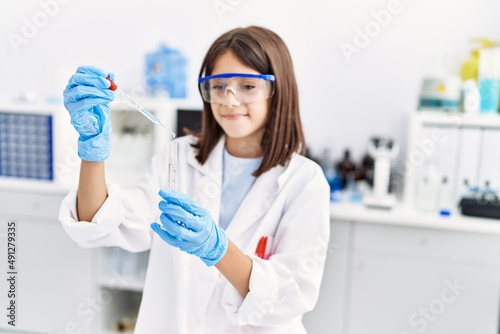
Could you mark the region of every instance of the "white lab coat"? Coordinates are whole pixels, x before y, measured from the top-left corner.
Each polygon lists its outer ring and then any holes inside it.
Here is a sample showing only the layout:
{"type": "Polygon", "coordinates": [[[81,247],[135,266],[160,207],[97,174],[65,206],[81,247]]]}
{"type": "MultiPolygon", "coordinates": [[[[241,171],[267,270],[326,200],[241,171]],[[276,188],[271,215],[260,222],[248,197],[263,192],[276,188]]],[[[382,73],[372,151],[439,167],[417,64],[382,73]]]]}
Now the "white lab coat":
{"type": "MultiPolygon", "coordinates": [[[[115,246],[134,252],[150,250],[148,268],[135,333],[144,334],[184,333],[188,334],[251,333],[307,333],[302,324],[302,315],[314,308],[319,292],[329,240],[329,189],[321,168],[310,160],[297,154],[284,166],[278,166],[258,177],[237,211],[226,232],[229,238],[244,252],[249,255],[253,262],[249,285],[249,292],[245,298],[213,267],[208,267],[199,259],[167,244],[150,229],[150,222],[158,221],[159,190],[166,184],[168,152],[168,147],[154,157],[149,172],[134,186],[122,187],[108,183],[108,198],[90,223],[77,221],[76,206],[76,189],[70,192],[62,203],[59,218],[66,232],[82,247],[115,246]],[[269,236],[271,256],[267,261],[253,255],[261,236],[269,236]]],[[[195,158],[195,151],[189,144],[195,140],[192,136],[177,138],[180,143],[179,173],[180,189],[207,208],[217,223],[221,204],[222,156],[225,138],[221,139],[204,165],[200,165],[195,158]]],[[[227,168],[226,172],[231,177],[231,169],[227,168]]]]}

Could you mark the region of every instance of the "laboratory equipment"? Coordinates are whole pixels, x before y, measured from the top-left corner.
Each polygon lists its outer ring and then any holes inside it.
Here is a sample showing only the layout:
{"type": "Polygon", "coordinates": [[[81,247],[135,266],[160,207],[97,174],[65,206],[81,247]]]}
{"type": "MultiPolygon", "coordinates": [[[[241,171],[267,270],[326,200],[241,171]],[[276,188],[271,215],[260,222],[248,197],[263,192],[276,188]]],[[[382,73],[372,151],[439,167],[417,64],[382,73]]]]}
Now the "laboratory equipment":
{"type": "Polygon", "coordinates": [[[0,112],[0,175],[2,176],[46,180],[53,180],[52,125],[52,115],[37,115],[25,113],[0,112]]]}
{"type": "Polygon", "coordinates": [[[484,49],[480,50],[478,79],[478,83],[480,98],[480,113],[498,113],[500,90],[500,47],[492,48],[484,49]]]}
{"type": "Polygon", "coordinates": [[[330,202],[339,202],[342,198],[342,187],[343,185],[341,177],[337,173],[334,162],[332,161],[330,148],[324,148],[323,155],[320,160],[320,165],[327,180],[330,187],[330,202]]]}
{"type": "Polygon", "coordinates": [[[500,220],[500,201],[499,197],[495,195],[489,197],[487,194],[483,194],[478,197],[466,197],[462,198],[459,204],[460,209],[462,214],[468,216],[482,217],[487,218],[491,218],[496,220],[500,220]]]}
{"type": "Polygon", "coordinates": [[[461,105],[463,113],[471,114],[475,114],[479,113],[481,104],[479,88],[475,80],[473,79],[469,79],[464,81],[462,85],[462,98],[461,105]]]}
{"type": "Polygon", "coordinates": [[[439,202],[440,190],[442,183],[442,178],[439,171],[438,167],[435,161],[429,160],[423,167],[420,172],[418,179],[417,188],[417,196],[416,207],[421,210],[425,211],[434,212],[438,212],[439,202]]]}
{"type": "Polygon", "coordinates": [[[469,58],[462,64],[461,71],[461,77],[462,81],[466,81],[471,79],[477,81],[478,77],[479,63],[479,58],[480,60],[479,54],[480,50],[491,47],[493,43],[489,39],[483,38],[477,38],[471,40],[472,45],[470,58],[469,58]]]}
{"type": "Polygon", "coordinates": [[[342,181],[342,189],[345,189],[347,185],[348,178],[354,179],[354,175],[356,171],[356,167],[354,163],[352,162],[350,154],[350,150],[346,149],[343,156],[342,160],[337,163],[336,165],[336,169],[342,181]]]}
{"type": "Polygon", "coordinates": [[[396,202],[396,198],[394,194],[389,193],[390,176],[391,166],[391,160],[397,157],[399,153],[399,145],[391,139],[375,137],[369,140],[367,150],[371,157],[375,160],[374,175],[374,184],[372,193],[364,198],[364,204],[369,207],[385,209],[391,209],[396,202]]]}
{"type": "Polygon", "coordinates": [[[76,151],[77,144],[77,134],[69,124],[69,114],[61,105],[41,104],[6,103],[0,105],[0,182],[4,183],[27,184],[32,188],[37,184],[57,183],[63,185],[72,185],[78,178],[80,160],[76,151]]]}
{"type": "Polygon", "coordinates": [[[171,48],[164,44],[159,46],[157,51],[147,54],[145,59],[146,65],[145,75],[146,81],[146,85],[151,95],[156,96],[166,93],[169,98],[186,98],[186,76],[187,60],[180,50],[171,48]]]}
{"type": "Polygon", "coordinates": [[[167,189],[172,190],[178,190],[177,176],[178,164],[178,157],[179,151],[178,153],[179,143],[177,142],[171,141],[169,144],[169,153],[168,164],[167,189]]]}
{"type": "MultiPolygon", "coordinates": [[[[413,114],[410,120],[409,127],[407,154],[404,162],[405,166],[405,177],[404,198],[407,205],[415,207],[424,194],[419,195],[419,188],[421,188],[422,175],[427,173],[427,162],[433,160],[438,168],[439,176],[439,191],[438,210],[446,209],[456,213],[457,206],[462,198],[468,198],[475,195],[479,189],[489,189],[500,194],[500,148],[498,144],[500,137],[500,116],[494,114],[490,115],[436,112],[419,111],[413,114]]],[[[429,198],[435,194],[428,194],[429,198]]]]}
{"type": "Polygon", "coordinates": [[[433,77],[424,79],[422,85],[419,98],[419,109],[429,109],[438,110],[455,111],[459,110],[460,106],[461,92],[461,79],[457,76],[449,76],[445,77],[433,77]]]}
{"type": "Polygon", "coordinates": [[[177,123],[176,126],[176,132],[177,136],[181,136],[184,134],[184,130],[187,129],[193,132],[201,132],[202,114],[202,109],[193,108],[189,109],[179,108],[176,112],[177,123]]]}
{"type": "Polygon", "coordinates": [[[138,111],[151,121],[153,123],[161,126],[171,133],[172,139],[175,138],[176,134],[168,129],[158,118],[141,105],[135,101],[135,100],[122,90],[108,77],[107,79],[110,81],[110,85],[109,89],[114,92],[128,105],[132,108],[138,111]]]}

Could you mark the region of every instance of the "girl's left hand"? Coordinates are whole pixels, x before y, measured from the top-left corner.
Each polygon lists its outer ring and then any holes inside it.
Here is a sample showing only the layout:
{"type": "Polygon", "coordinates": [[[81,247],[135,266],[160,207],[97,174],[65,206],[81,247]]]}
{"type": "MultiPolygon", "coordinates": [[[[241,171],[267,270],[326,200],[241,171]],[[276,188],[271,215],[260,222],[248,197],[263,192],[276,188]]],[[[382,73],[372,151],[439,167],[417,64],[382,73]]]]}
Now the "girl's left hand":
{"type": "Polygon", "coordinates": [[[159,207],[162,212],[160,216],[161,225],[157,223],[152,223],[151,227],[165,242],[186,252],[197,256],[204,261],[207,266],[215,265],[226,253],[228,246],[228,240],[225,231],[217,226],[211,216],[210,212],[194,201],[188,196],[180,192],[172,190],[160,190],[159,195],[164,199],[159,202],[159,207]]]}

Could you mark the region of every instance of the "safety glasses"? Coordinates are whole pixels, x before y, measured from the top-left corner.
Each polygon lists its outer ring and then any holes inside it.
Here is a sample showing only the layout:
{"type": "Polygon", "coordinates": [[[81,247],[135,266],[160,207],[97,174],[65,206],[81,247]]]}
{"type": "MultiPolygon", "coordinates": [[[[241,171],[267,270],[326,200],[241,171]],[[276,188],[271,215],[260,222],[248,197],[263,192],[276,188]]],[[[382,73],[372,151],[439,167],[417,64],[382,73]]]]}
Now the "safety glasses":
{"type": "Polygon", "coordinates": [[[257,102],[265,100],[271,97],[274,92],[274,88],[275,76],[270,74],[225,73],[224,73],[199,78],[198,81],[202,97],[205,102],[215,104],[223,104],[230,91],[240,103],[245,104],[257,102]]]}

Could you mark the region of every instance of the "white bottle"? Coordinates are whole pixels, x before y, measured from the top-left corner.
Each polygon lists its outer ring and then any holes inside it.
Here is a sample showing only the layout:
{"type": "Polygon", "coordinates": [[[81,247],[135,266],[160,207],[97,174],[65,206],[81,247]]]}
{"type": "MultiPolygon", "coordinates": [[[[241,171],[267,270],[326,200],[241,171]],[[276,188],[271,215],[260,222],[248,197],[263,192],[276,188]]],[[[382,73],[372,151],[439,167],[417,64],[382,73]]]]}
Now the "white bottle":
{"type": "Polygon", "coordinates": [[[463,82],[462,87],[462,106],[464,113],[469,114],[478,114],[480,110],[481,105],[480,94],[479,89],[477,84],[474,79],[470,79],[463,82]]]}
{"type": "Polygon", "coordinates": [[[419,210],[434,212],[438,213],[438,204],[441,179],[440,174],[437,167],[435,163],[431,161],[426,162],[422,167],[419,175],[417,187],[416,206],[419,210]]]}

